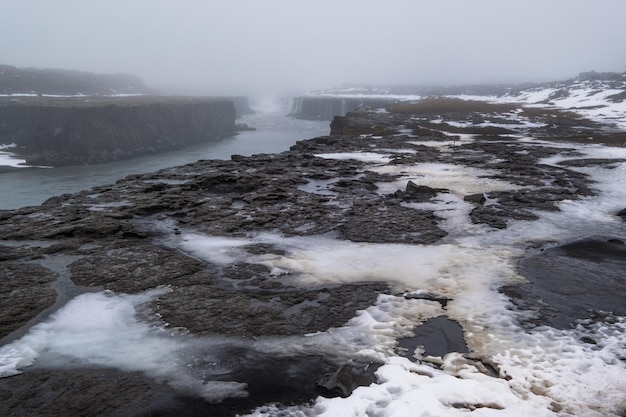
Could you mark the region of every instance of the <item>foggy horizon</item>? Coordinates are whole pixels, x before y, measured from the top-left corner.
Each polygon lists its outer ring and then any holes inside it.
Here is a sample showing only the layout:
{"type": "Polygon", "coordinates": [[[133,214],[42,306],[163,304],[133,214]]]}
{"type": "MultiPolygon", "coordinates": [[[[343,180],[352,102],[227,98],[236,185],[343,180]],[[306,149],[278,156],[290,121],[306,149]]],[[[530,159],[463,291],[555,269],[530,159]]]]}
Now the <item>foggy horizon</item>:
{"type": "Polygon", "coordinates": [[[622,21],[626,13],[626,2],[619,0],[585,1],[581,0],[523,1],[483,0],[479,3],[456,0],[440,3],[394,0],[388,2],[345,0],[341,2],[322,1],[302,3],[274,0],[263,2],[244,0],[226,4],[192,0],[182,3],[169,0],[86,2],[75,0],[36,0],[22,1],[0,0],[0,14],[4,19],[0,29],[1,47],[0,64],[24,67],[68,69],[98,73],[124,73],[139,76],[148,86],[158,90],[188,94],[241,95],[280,94],[330,88],[343,84],[428,86],[540,82],[569,79],[585,71],[626,72],[626,58],[620,52],[626,44],[626,28],[622,21]]]}

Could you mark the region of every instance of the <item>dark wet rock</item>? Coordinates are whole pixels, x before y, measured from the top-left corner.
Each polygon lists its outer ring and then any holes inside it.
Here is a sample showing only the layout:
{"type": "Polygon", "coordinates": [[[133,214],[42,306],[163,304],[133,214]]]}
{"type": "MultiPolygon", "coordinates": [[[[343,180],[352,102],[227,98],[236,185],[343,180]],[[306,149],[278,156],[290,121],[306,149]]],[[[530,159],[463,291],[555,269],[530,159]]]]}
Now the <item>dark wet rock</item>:
{"type": "Polygon", "coordinates": [[[500,192],[489,193],[490,199],[495,199],[496,203],[488,206],[481,205],[473,209],[470,213],[470,217],[473,222],[486,224],[492,227],[501,229],[507,227],[508,219],[531,221],[540,218],[533,210],[553,211],[558,209],[556,203],[560,200],[556,199],[551,200],[541,198],[542,193],[536,193],[528,199],[526,193],[500,192]]]}
{"type": "Polygon", "coordinates": [[[480,224],[485,224],[497,229],[506,229],[510,213],[504,210],[500,209],[496,207],[477,207],[470,212],[470,217],[473,223],[480,224]]]}
{"type": "Polygon", "coordinates": [[[242,192],[250,192],[262,186],[258,176],[246,174],[214,172],[201,175],[183,186],[182,189],[199,189],[206,192],[213,193],[242,192]]]}
{"type": "Polygon", "coordinates": [[[245,414],[262,404],[276,403],[292,405],[305,403],[320,395],[335,397],[342,393],[335,389],[329,390],[319,385],[318,381],[324,380],[327,375],[333,375],[337,370],[346,369],[344,378],[339,379],[345,384],[346,389],[353,389],[359,386],[368,385],[375,381],[374,373],[380,364],[366,363],[356,361],[350,365],[339,365],[331,360],[320,355],[268,355],[247,348],[231,347],[228,351],[220,353],[220,361],[228,365],[230,371],[221,376],[220,380],[246,383],[247,396],[240,398],[228,398],[218,403],[211,403],[201,399],[179,394],[174,395],[157,387],[161,392],[157,391],[159,401],[153,403],[145,409],[132,415],[143,416],[187,416],[192,417],[207,416],[218,417],[245,414]]]}
{"type": "Polygon", "coordinates": [[[414,293],[404,294],[404,298],[409,299],[420,299],[434,301],[439,303],[443,309],[446,309],[448,303],[450,299],[444,296],[439,295],[426,292],[421,292],[419,293],[414,293]]]}
{"type": "Polygon", "coordinates": [[[119,417],[130,415],[145,415],[161,406],[167,397],[173,398],[172,390],[156,383],[137,373],[115,371],[104,369],[88,369],[66,370],[56,369],[52,371],[36,369],[16,377],[0,379],[0,400],[3,417],[28,417],[51,416],[57,417],[72,416],[80,417],[103,416],[119,417]]]}
{"type": "Polygon", "coordinates": [[[490,205],[481,205],[474,208],[470,214],[473,223],[483,223],[495,228],[506,228],[509,219],[522,220],[537,220],[534,210],[551,211],[558,210],[558,204],[564,200],[573,200],[586,196],[593,196],[595,193],[586,175],[560,167],[537,164],[539,160],[567,150],[549,146],[528,148],[522,144],[501,139],[488,142],[481,141],[462,145],[457,148],[468,150],[472,153],[458,152],[450,157],[459,163],[470,166],[497,170],[499,174],[485,177],[501,181],[508,181],[513,184],[511,191],[490,192],[486,194],[490,201],[490,205]],[[529,187],[517,189],[517,187],[529,187]]]}
{"type": "Polygon", "coordinates": [[[626,161],[626,159],[599,159],[579,158],[581,159],[568,160],[562,161],[557,164],[561,166],[572,167],[578,167],[599,166],[607,168],[614,168],[618,165],[626,161]]]}
{"type": "Polygon", "coordinates": [[[441,219],[431,211],[425,210],[418,210],[405,207],[391,201],[378,205],[370,205],[366,203],[359,206],[354,206],[347,214],[347,219],[341,227],[341,231],[347,239],[354,241],[378,243],[414,243],[427,244],[434,243],[448,234],[437,225],[441,219]]]}
{"type": "Polygon", "coordinates": [[[318,381],[323,380],[326,375],[334,375],[338,370],[345,369],[337,382],[343,385],[346,390],[352,390],[359,386],[368,385],[375,381],[374,373],[380,364],[357,362],[347,365],[339,365],[330,360],[319,355],[311,355],[302,357],[292,356],[260,356],[254,352],[236,349],[230,352],[234,364],[238,364],[237,369],[227,378],[246,383],[249,396],[245,398],[225,400],[222,404],[217,404],[205,410],[211,411],[215,410],[215,414],[211,413],[198,415],[234,415],[231,410],[236,410],[240,413],[250,410],[260,404],[267,404],[271,402],[277,402],[287,405],[306,403],[321,394],[332,398],[343,394],[336,389],[329,390],[320,386],[318,381]],[[231,414],[220,414],[222,410],[229,410],[231,414]]]}
{"type": "Polygon", "coordinates": [[[443,189],[438,189],[434,188],[424,185],[419,185],[414,183],[413,181],[409,180],[404,191],[399,190],[393,195],[397,198],[404,200],[402,201],[415,202],[425,202],[430,200],[435,197],[440,193],[450,191],[443,189]]]}
{"type": "MultiPolygon", "coordinates": [[[[622,239],[612,238],[607,239],[590,239],[566,244],[559,247],[558,252],[562,253],[564,256],[591,261],[598,263],[607,262],[613,260],[626,262],[626,248],[622,239]]],[[[551,249],[556,252],[557,249],[551,249]]]]}
{"type": "Polygon", "coordinates": [[[346,119],[343,114],[337,114],[332,117],[332,119],[330,125],[330,135],[334,135],[341,134],[345,129],[346,119]]]}
{"type": "Polygon", "coordinates": [[[5,261],[0,263],[0,320],[0,340],[19,328],[30,320],[36,317],[39,313],[53,305],[56,299],[56,292],[49,285],[57,279],[56,274],[34,262],[23,262],[5,261]]]}
{"type": "Polygon", "coordinates": [[[475,204],[483,205],[486,201],[486,196],[482,193],[478,193],[480,194],[476,194],[468,195],[464,197],[464,201],[475,204]]]}
{"type": "Polygon", "coordinates": [[[345,364],[341,366],[334,372],[323,375],[317,382],[317,386],[323,389],[322,394],[327,397],[334,396],[347,397],[359,386],[364,386],[376,382],[376,378],[373,374],[375,370],[379,367],[378,364],[369,363],[365,364],[358,364],[359,366],[345,364]]]}
{"type": "Polygon", "coordinates": [[[361,135],[386,136],[398,134],[398,126],[403,124],[405,117],[389,113],[376,113],[367,111],[357,111],[348,113],[345,117],[335,117],[331,123],[331,136],[352,135],[361,135]]]}
{"type": "Polygon", "coordinates": [[[329,391],[334,392],[343,397],[348,397],[356,386],[354,379],[354,375],[352,371],[352,367],[348,365],[344,365],[331,374],[324,375],[323,377],[318,380],[317,385],[329,391]]]}
{"type": "Polygon", "coordinates": [[[310,289],[275,287],[261,284],[242,271],[241,278],[252,282],[237,283],[236,287],[224,288],[219,285],[210,285],[201,283],[174,287],[172,292],[159,297],[155,309],[171,327],[183,327],[195,334],[223,334],[247,336],[280,335],[295,335],[323,331],[331,327],[342,325],[352,318],[357,310],[364,309],[373,304],[378,294],[388,289],[385,284],[365,284],[333,286],[310,289]]]}
{"type": "Polygon", "coordinates": [[[529,325],[545,324],[559,328],[569,328],[578,320],[589,319],[607,313],[618,315],[626,315],[626,308],[623,301],[626,296],[626,247],[623,243],[624,239],[594,237],[558,246],[547,248],[522,260],[519,268],[520,274],[530,282],[520,285],[503,287],[500,291],[509,296],[518,309],[534,311],[535,316],[525,322],[529,325]]]}
{"type": "Polygon", "coordinates": [[[270,355],[243,347],[232,346],[226,351],[216,353],[229,371],[213,380],[234,381],[246,384],[247,396],[242,398],[228,398],[221,402],[209,402],[186,393],[176,392],[163,382],[157,382],[137,372],[123,372],[104,368],[82,369],[30,369],[18,376],[0,379],[0,400],[3,406],[3,417],[75,416],[80,417],[103,416],[119,417],[128,416],[184,416],[193,417],[206,416],[225,417],[248,413],[260,405],[276,402],[288,405],[305,403],[319,395],[334,396],[343,395],[336,388],[340,383],[343,388],[352,390],[358,386],[370,384],[375,381],[374,373],[379,364],[355,362],[351,365],[339,365],[331,359],[316,355],[270,355]],[[347,369],[331,389],[324,388],[317,383],[327,375],[335,373],[339,369],[347,369]]]}
{"type": "Polygon", "coordinates": [[[465,353],[469,352],[463,334],[463,330],[459,323],[444,316],[439,316],[425,321],[422,325],[418,326],[413,329],[414,336],[405,337],[398,339],[398,343],[396,349],[398,353],[413,360],[417,359],[413,353],[419,348],[422,351],[424,356],[440,356],[442,357],[448,353],[454,352],[465,353]]]}
{"type": "MultiPolygon", "coordinates": [[[[72,281],[77,285],[88,287],[99,287],[117,292],[130,293],[136,293],[162,285],[167,285],[182,279],[193,280],[196,274],[203,274],[205,267],[203,263],[185,256],[179,252],[148,244],[143,241],[134,242],[132,240],[114,245],[98,245],[82,252],[81,258],[73,262],[69,266],[72,281]]],[[[207,282],[207,277],[203,277],[202,281],[207,282]]]]}

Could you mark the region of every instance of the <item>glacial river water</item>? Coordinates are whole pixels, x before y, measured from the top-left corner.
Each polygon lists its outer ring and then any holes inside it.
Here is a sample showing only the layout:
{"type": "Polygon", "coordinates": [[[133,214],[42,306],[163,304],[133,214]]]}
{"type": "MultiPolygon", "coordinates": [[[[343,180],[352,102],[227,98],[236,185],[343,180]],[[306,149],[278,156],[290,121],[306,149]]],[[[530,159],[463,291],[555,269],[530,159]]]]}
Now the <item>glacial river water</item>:
{"type": "Polygon", "coordinates": [[[254,131],[246,131],[220,141],[191,146],[184,149],[104,164],[49,168],[22,168],[0,174],[0,209],[11,209],[40,204],[50,197],[66,193],[72,193],[99,185],[112,184],[117,180],[131,174],[152,172],[163,168],[190,163],[202,159],[229,159],[232,154],[248,155],[262,153],[273,153],[285,151],[298,140],[311,138],[328,134],[330,129],[328,121],[304,121],[285,116],[285,112],[274,109],[270,111],[257,110],[255,114],[242,117],[236,121],[258,129],[254,131]]]}

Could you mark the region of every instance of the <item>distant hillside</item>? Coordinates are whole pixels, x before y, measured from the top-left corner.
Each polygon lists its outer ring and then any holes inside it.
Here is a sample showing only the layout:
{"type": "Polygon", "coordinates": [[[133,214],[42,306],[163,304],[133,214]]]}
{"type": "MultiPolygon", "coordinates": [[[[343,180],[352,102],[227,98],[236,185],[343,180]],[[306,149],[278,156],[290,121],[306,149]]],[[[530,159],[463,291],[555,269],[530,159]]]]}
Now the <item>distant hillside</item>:
{"type": "Polygon", "coordinates": [[[497,103],[518,103],[530,107],[540,107],[573,111],[580,116],[622,129],[626,129],[626,73],[599,72],[591,71],[580,73],[577,77],[562,81],[539,83],[530,83],[511,85],[481,85],[438,87],[384,86],[368,86],[348,85],[326,90],[310,92],[293,100],[291,115],[297,118],[323,120],[331,120],[335,116],[341,116],[361,106],[372,107],[385,107],[392,104],[435,97],[444,97],[486,101],[497,103]]]}
{"type": "Polygon", "coordinates": [[[97,74],[89,72],[59,69],[18,68],[10,65],[0,65],[0,95],[18,94],[61,95],[109,95],[132,94],[145,94],[154,93],[143,82],[139,77],[127,74],[97,74]]]}

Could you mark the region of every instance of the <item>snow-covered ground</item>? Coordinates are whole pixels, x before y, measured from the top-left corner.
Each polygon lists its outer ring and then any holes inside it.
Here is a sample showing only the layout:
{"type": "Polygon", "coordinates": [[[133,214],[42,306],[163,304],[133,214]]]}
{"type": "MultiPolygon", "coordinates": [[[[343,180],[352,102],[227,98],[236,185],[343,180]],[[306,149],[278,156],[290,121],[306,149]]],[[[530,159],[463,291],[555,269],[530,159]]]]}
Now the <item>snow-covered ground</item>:
{"type": "Polygon", "coordinates": [[[7,145],[0,144],[0,166],[6,166],[18,168],[28,167],[25,160],[18,157],[13,153],[8,151],[16,146],[15,144],[5,144],[7,145]]]}
{"type": "MultiPolygon", "coordinates": [[[[459,94],[445,95],[445,97],[469,100],[487,101],[493,103],[514,103],[529,107],[539,107],[572,111],[583,117],[599,122],[607,126],[622,130],[626,129],[626,76],[622,82],[595,80],[587,80],[575,81],[559,84],[548,84],[541,86],[518,90],[511,90],[511,92],[499,95],[479,95],[459,94]]],[[[416,101],[421,99],[425,96],[413,93],[403,93],[396,89],[353,87],[347,87],[309,92],[306,96],[325,97],[375,99],[385,99],[397,101],[416,101]]],[[[493,125],[488,123],[482,127],[493,125]]]]}
{"type": "Polygon", "coordinates": [[[353,99],[369,99],[373,100],[378,99],[404,101],[413,101],[421,99],[423,95],[413,94],[407,94],[396,91],[392,89],[380,88],[350,87],[344,87],[325,90],[312,91],[305,93],[305,96],[320,97],[329,97],[353,99]]]}
{"type": "Polygon", "coordinates": [[[539,107],[571,111],[585,118],[599,122],[607,126],[622,130],[626,129],[626,79],[620,89],[601,82],[588,80],[576,82],[566,86],[556,87],[538,87],[498,96],[462,95],[452,95],[448,97],[470,100],[481,100],[496,103],[516,103],[530,107],[539,107]]]}

